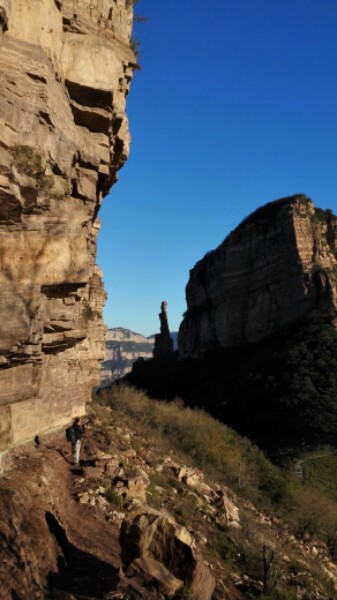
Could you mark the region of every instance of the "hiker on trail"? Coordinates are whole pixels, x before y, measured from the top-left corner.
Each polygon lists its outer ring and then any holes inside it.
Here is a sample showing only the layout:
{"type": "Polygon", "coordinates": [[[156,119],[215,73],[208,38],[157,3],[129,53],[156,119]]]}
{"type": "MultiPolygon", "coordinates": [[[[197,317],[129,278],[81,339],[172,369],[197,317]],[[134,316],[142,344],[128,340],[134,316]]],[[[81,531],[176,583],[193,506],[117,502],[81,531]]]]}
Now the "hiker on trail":
{"type": "Polygon", "coordinates": [[[81,447],[83,439],[85,429],[84,425],[79,417],[75,417],[72,425],[73,431],[73,437],[71,441],[72,442],[73,458],[74,464],[79,465],[81,447]]]}

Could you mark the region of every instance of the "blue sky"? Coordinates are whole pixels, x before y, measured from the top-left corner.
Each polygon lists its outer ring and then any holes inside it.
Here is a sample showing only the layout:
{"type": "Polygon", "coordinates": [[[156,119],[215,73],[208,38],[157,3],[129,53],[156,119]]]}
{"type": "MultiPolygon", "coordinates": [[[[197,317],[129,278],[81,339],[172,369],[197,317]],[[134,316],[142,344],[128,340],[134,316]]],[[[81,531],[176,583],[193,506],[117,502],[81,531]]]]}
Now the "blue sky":
{"type": "Polygon", "coordinates": [[[105,200],[100,214],[102,223],[98,247],[98,263],[102,268],[108,297],[104,315],[108,327],[122,326],[148,336],[159,330],[158,314],[162,300],[167,300],[170,330],[177,330],[186,307],[185,290],[190,270],[205,253],[218,246],[232,229],[248,214],[268,201],[296,193],[306,193],[318,207],[337,209],[337,0],[211,0],[141,0],[135,11],[149,19],[136,25],[134,35],[140,39],[140,62],[143,69],[136,73],[127,102],[132,142],[129,160],[119,174],[119,181],[105,200]]]}

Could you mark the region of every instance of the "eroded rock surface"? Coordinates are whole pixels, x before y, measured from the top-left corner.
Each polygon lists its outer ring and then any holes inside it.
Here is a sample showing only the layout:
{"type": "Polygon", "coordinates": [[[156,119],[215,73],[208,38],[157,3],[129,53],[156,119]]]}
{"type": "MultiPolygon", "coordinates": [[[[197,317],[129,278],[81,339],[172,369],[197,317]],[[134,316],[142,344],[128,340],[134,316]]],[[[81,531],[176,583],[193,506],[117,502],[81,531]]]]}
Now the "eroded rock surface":
{"type": "Polygon", "coordinates": [[[331,212],[315,208],[311,200],[305,196],[300,195],[273,202],[259,209],[242,222],[225,240],[221,245],[198,262],[190,272],[190,278],[186,288],[187,311],[179,332],[179,350],[181,357],[195,356],[207,349],[218,346],[227,347],[258,341],[316,309],[326,311],[333,321],[336,314],[337,300],[337,220],[331,212]]]}
{"type": "Polygon", "coordinates": [[[72,415],[83,412],[92,387],[99,381],[98,360],[104,357],[102,310],[105,297],[100,271],[95,263],[96,240],[99,229],[98,211],[103,198],[117,178],[117,172],[127,158],[129,143],[128,123],[125,113],[125,101],[132,75],[135,59],[129,44],[132,26],[132,2],[127,0],[0,0],[0,282],[0,450],[68,421],[72,415]]]}

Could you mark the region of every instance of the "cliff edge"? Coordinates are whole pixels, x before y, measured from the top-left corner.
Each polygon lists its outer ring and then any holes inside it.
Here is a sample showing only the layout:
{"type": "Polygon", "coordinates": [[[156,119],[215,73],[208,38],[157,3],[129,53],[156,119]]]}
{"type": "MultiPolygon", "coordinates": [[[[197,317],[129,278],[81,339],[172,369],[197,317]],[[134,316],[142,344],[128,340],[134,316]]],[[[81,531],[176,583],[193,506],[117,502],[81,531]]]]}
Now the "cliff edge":
{"type": "Polygon", "coordinates": [[[1,98],[0,135],[0,451],[68,421],[72,415],[83,412],[92,388],[99,380],[99,361],[104,355],[104,330],[102,312],[105,296],[100,271],[95,263],[96,240],[99,229],[98,211],[103,197],[107,194],[128,154],[129,138],[125,102],[136,59],[130,46],[134,3],[129,0],[100,0],[94,3],[88,0],[0,0],[0,94],[1,98]]]}
{"type": "Polygon", "coordinates": [[[198,262],[190,272],[190,276],[186,289],[187,310],[179,331],[179,350],[181,357],[194,357],[211,348],[218,347],[227,348],[256,342],[267,337],[317,309],[328,313],[333,321],[336,314],[337,298],[337,219],[331,212],[315,208],[311,200],[303,195],[297,195],[272,202],[260,208],[242,222],[225,240],[221,245],[198,262]]]}

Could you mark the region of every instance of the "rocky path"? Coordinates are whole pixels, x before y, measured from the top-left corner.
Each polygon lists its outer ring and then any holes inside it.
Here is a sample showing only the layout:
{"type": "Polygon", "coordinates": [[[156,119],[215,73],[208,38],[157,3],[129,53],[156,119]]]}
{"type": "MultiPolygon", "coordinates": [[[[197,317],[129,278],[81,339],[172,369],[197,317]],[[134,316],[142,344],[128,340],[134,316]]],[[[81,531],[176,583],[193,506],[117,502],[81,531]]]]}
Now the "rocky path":
{"type": "Polygon", "coordinates": [[[164,452],[125,423],[113,418],[102,421],[94,415],[88,428],[80,468],[71,464],[71,450],[62,433],[41,439],[41,446],[16,449],[11,458],[13,464],[0,478],[0,600],[166,600],[243,600],[251,592],[258,596],[263,591],[263,583],[257,562],[255,574],[250,567],[247,573],[235,566],[241,555],[248,556],[259,545],[267,543],[276,553],[279,571],[285,581],[285,565],[291,561],[288,552],[294,546],[302,571],[287,576],[297,590],[297,598],[324,600],[328,597],[312,584],[308,570],[313,559],[322,563],[325,576],[337,581],[337,567],[326,558],[324,547],[300,543],[287,533],[282,525],[261,512],[248,502],[240,501],[224,486],[207,482],[202,471],[180,461],[170,451],[164,452]],[[305,594],[310,581],[310,596],[305,594]]]}
{"type": "Polygon", "coordinates": [[[184,598],[189,593],[202,600],[214,598],[242,598],[241,594],[233,588],[230,597],[218,586],[215,568],[202,556],[206,539],[202,532],[193,531],[192,520],[186,526],[176,520],[173,509],[177,499],[182,500],[182,486],[190,490],[189,507],[200,508],[201,522],[216,518],[221,523],[239,526],[238,510],[221,488],[213,489],[206,484],[201,472],[175,462],[171,456],[155,457],[155,452],[144,449],[143,442],[128,427],[101,428],[97,423],[88,429],[80,468],[71,465],[70,447],[62,436],[58,435],[43,440],[38,448],[28,447],[16,451],[12,457],[12,468],[5,472],[0,480],[0,562],[1,600],[25,599],[72,600],[114,599],[118,600],[184,598]]]}

